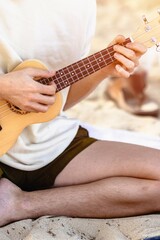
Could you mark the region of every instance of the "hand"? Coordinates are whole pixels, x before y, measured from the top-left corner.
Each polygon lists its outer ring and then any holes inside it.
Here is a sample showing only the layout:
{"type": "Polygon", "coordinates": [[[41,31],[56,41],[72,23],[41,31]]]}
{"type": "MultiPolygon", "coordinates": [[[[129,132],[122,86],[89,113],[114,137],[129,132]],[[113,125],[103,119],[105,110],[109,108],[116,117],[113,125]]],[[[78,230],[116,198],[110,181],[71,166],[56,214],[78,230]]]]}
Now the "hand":
{"type": "Polygon", "coordinates": [[[15,71],[7,74],[1,75],[0,76],[0,86],[1,84],[0,98],[5,100],[13,104],[21,109],[25,111],[33,112],[46,112],[48,109],[50,105],[54,104],[55,100],[56,86],[53,81],[50,85],[44,85],[34,80],[34,77],[47,78],[51,77],[55,75],[55,72],[50,72],[46,70],[43,70],[35,68],[26,68],[26,69],[15,71]]]}
{"type": "Polygon", "coordinates": [[[125,40],[125,37],[118,35],[111,43],[110,45],[115,45],[113,48],[115,52],[114,57],[117,61],[116,61],[113,63],[104,68],[102,71],[106,71],[106,74],[119,77],[123,77],[128,78],[130,75],[138,65],[139,63],[139,59],[147,50],[147,48],[143,45],[139,43],[135,42],[131,42],[126,45],[125,47],[118,44],[122,44],[125,40]]]}

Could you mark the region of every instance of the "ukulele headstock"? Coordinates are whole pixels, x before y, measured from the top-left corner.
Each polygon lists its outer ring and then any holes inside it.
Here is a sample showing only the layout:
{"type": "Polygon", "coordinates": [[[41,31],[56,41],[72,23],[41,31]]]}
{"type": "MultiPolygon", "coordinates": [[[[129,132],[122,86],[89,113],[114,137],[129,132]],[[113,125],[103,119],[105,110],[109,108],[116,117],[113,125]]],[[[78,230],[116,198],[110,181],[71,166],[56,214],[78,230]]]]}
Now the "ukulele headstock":
{"type": "Polygon", "coordinates": [[[143,43],[145,46],[149,48],[155,45],[158,52],[159,50],[160,52],[160,9],[158,9],[157,12],[158,12],[158,16],[154,18],[150,21],[147,19],[145,15],[144,14],[142,18],[143,20],[142,24],[138,27],[137,31],[132,35],[132,39],[137,42],[143,43]]]}

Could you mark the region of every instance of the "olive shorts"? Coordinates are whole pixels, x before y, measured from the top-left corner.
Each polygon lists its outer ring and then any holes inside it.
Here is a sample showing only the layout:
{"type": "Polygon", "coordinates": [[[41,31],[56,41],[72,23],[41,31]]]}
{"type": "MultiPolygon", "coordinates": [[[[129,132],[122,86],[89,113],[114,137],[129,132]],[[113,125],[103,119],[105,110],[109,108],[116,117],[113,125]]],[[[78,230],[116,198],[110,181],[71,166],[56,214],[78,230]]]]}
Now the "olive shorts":
{"type": "Polygon", "coordinates": [[[5,163],[0,163],[0,171],[2,171],[2,177],[5,177],[25,191],[30,191],[46,189],[51,188],[53,185],[56,177],[75,156],[97,140],[93,138],[89,137],[88,132],[87,130],[81,127],[79,127],[79,129],[75,137],[68,147],[55,159],[52,162],[38,170],[30,171],[19,170],[4,164],[5,163]]]}

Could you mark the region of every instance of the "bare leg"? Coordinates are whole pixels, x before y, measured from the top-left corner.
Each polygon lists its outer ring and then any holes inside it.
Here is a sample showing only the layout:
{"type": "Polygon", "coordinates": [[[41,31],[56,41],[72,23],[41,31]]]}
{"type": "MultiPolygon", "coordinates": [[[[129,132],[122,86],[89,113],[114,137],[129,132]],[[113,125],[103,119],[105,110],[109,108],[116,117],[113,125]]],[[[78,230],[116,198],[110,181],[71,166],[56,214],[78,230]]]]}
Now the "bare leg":
{"type": "MultiPolygon", "coordinates": [[[[44,215],[63,215],[68,216],[105,218],[106,217],[118,217],[135,215],[160,211],[160,178],[159,174],[160,164],[160,151],[122,143],[104,142],[96,142],[89,147],[72,160],[68,165],[58,176],[55,182],[55,186],[53,189],[31,192],[23,192],[17,188],[11,194],[10,198],[13,205],[12,212],[10,216],[5,213],[11,211],[6,203],[5,206],[7,211],[0,210],[0,213],[2,217],[0,224],[2,225],[14,220],[38,217],[44,215]],[[18,211],[13,203],[19,200],[18,211]],[[14,214],[15,219],[12,218],[14,214]]],[[[1,209],[3,209],[3,205],[5,198],[1,203],[1,209]]],[[[8,182],[8,189],[13,185],[8,182]]]]}
{"type": "Polygon", "coordinates": [[[0,180],[0,217],[1,215],[0,222],[0,226],[1,226],[10,222],[21,219],[19,215],[20,208],[18,211],[18,209],[21,203],[21,197],[22,193],[21,189],[20,189],[8,180],[3,178],[1,179],[0,180]]]}
{"type": "MultiPolygon", "coordinates": [[[[136,215],[160,211],[160,193],[159,191],[160,185],[159,181],[145,180],[124,177],[118,178],[115,177],[97,181],[93,183],[83,184],[84,185],[70,186],[50,189],[50,190],[37,191],[28,193],[20,190],[10,193],[10,205],[2,201],[0,212],[1,216],[0,225],[1,226],[10,222],[23,219],[40,217],[44,215],[65,216],[95,218],[101,218],[120,217],[136,215]],[[16,204],[18,200],[20,204],[16,204]]],[[[8,182],[9,188],[15,186],[8,182]]]]}
{"type": "Polygon", "coordinates": [[[57,177],[55,181],[55,186],[63,186],[86,183],[110,177],[119,177],[123,176],[140,178],[145,179],[151,179],[160,180],[160,151],[158,150],[125,143],[105,141],[97,141],[75,157],[57,177]]]}

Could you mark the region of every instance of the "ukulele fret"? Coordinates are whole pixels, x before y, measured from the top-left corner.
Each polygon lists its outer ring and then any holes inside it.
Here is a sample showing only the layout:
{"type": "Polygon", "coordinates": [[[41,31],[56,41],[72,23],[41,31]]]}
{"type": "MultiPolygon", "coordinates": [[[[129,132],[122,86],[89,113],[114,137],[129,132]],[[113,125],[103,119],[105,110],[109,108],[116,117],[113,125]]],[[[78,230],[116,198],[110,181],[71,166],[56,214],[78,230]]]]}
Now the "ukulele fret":
{"type": "Polygon", "coordinates": [[[106,50],[108,53],[109,58],[110,57],[112,63],[115,59],[114,56],[114,54],[115,53],[112,46],[109,51],[107,48],[106,50]]]}
{"type": "Polygon", "coordinates": [[[93,68],[94,68],[94,72],[98,71],[100,68],[99,63],[98,65],[97,59],[95,55],[92,55],[90,58],[93,68]]]}
{"type": "Polygon", "coordinates": [[[68,66],[68,71],[71,75],[71,84],[75,82],[76,78],[78,81],[78,77],[77,73],[74,68],[73,65],[69,65],[71,66],[68,66]]]}
{"type": "Polygon", "coordinates": [[[76,69],[75,70],[76,74],[78,78],[77,80],[79,79],[83,79],[81,78],[85,77],[85,75],[82,71],[80,66],[80,62],[76,63],[72,66],[76,69]]]}
{"type": "Polygon", "coordinates": [[[67,74],[69,73],[66,73],[65,68],[59,71],[59,79],[60,79],[59,83],[62,89],[68,86],[68,78],[67,74]]]}
{"type": "Polygon", "coordinates": [[[49,78],[43,78],[39,80],[39,82],[45,85],[49,85],[51,81],[51,79],[49,78]]]}
{"type": "Polygon", "coordinates": [[[75,68],[75,64],[73,64],[68,67],[68,72],[70,72],[71,76],[71,78],[69,80],[70,83],[72,84],[77,81],[78,81],[79,77],[78,73],[75,68]]]}

